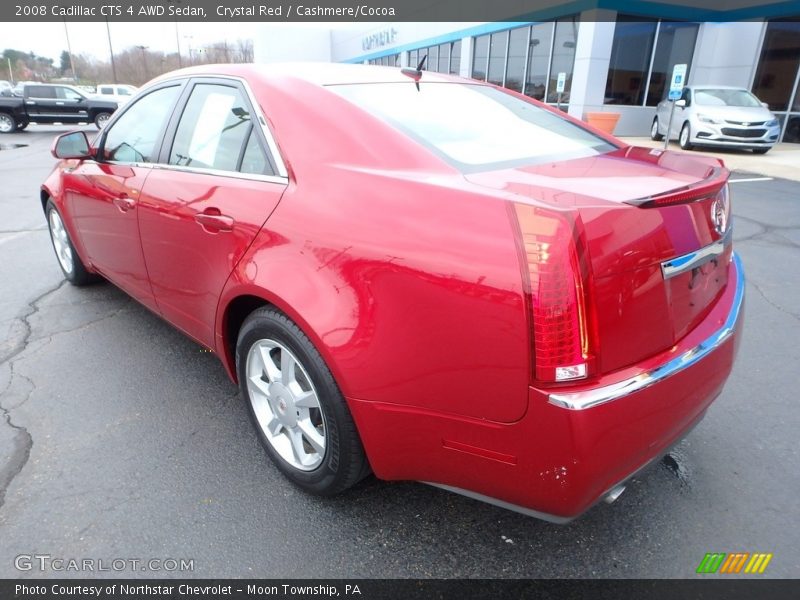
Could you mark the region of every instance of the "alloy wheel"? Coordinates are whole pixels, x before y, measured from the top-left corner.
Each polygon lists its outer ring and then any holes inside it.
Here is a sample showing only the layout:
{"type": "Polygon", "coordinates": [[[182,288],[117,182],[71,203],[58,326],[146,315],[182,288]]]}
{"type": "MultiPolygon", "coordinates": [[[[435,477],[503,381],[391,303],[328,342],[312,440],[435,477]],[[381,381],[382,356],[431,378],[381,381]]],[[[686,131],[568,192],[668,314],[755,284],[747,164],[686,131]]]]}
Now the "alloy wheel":
{"type": "Polygon", "coordinates": [[[284,461],[294,468],[304,471],[311,471],[320,466],[325,456],[327,427],[316,390],[305,368],[286,346],[272,339],[263,339],[254,343],[248,352],[246,366],[247,390],[257,422],[269,444],[284,461]]]}
{"type": "Polygon", "coordinates": [[[51,210],[49,214],[49,223],[52,241],[57,257],[62,268],[67,275],[71,274],[74,268],[74,260],[71,246],[68,235],[59,214],[56,210],[51,210]]]}

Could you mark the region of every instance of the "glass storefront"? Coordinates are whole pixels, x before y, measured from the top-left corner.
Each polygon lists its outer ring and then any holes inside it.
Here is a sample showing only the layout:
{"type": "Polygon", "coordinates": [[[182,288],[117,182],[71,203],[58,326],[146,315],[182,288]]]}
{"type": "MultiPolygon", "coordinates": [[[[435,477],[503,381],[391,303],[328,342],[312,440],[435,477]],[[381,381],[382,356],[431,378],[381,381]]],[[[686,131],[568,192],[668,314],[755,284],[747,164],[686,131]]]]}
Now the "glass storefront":
{"type": "Polygon", "coordinates": [[[391,55],[385,56],[378,58],[369,60],[368,64],[374,65],[391,66],[400,66],[400,54],[393,54],[391,55]]]}
{"type": "Polygon", "coordinates": [[[782,142],[800,143],[800,93],[798,93],[798,79],[800,79],[800,22],[775,20],[768,22],[752,90],[761,101],[766,102],[781,120],[783,133],[782,142]]]}
{"type": "Polygon", "coordinates": [[[619,15],[616,22],[605,95],[605,104],[641,106],[655,106],[666,97],[673,68],[677,64],[687,64],[690,70],[699,27],[698,23],[662,21],[624,15],[619,15]]]}
{"type": "Polygon", "coordinates": [[[434,46],[425,47],[410,51],[408,65],[415,68],[426,55],[427,57],[424,68],[424,70],[447,74],[458,74],[460,65],[461,55],[461,40],[458,40],[441,44],[434,46]]]}
{"type": "Polygon", "coordinates": [[[514,90],[539,100],[557,102],[556,84],[559,72],[566,73],[566,83],[562,101],[568,102],[571,84],[578,28],[577,17],[570,17],[551,22],[541,23],[485,35],[474,38],[471,76],[475,79],[485,81],[514,90]]]}

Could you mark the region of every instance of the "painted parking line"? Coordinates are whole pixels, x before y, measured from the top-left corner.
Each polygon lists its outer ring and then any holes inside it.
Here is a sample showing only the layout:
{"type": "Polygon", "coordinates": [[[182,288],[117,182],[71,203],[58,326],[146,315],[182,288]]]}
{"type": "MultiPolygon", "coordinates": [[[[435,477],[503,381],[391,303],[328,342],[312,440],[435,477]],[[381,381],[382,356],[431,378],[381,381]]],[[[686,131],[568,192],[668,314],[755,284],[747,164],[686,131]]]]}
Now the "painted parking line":
{"type": "Polygon", "coordinates": [[[769,181],[775,179],[771,177],[757,177],[755,178],[730,179],[729,178],[728,183],[753,182],[764,181],[769,181]]]}

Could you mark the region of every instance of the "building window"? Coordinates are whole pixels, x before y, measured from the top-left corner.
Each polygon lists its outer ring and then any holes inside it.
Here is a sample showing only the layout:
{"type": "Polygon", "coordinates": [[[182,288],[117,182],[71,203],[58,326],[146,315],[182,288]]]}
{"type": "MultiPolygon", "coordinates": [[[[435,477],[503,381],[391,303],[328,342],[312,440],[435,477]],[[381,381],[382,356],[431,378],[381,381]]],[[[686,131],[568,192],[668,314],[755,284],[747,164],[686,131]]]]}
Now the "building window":
{"type": "Polygon", "coordinates": [[[610,104],[655,106],[666,97],[673,68],[677,64],[687,64],[687,76],[690,68],[699,26],[695,23],[648,20],[641,17],[619,15],[616,23],[604,102],[610,104]]]}
{"type": "Polygon", "coordinates": [[[373,65],[386,66],[390,66],[395,67],[400,65],[400,61],[399,54],[394,54],[368,60],[368,64],[373,65]]]}
{"type": "Polygon", "coordinates": [[[461,40],[458,40],[451,43],[450,54],[450,65],[449,72],[450,74],[459,75],[460,73],[461,51],[461,40]]]}
{"type": "Polygon", "coordinates": [[[478,80],[486,80],[540,100],[557,102],[556,84],[559,72],[567,74],[564,99],[568,99],[571,82],[578,28],[578,22],[574,16],[556,21],[536,24],[474,38],[472,77],[478,80]]]}
{"type": "Polygon", "coordinates": [[[490,35],[484,35],[474,39],[472,74],[472,78],[478,80],[482,81],[486,80],[486,70],[488,66],[489,48],[490,35]]]}
{"type": "Polygon", "coordinates": [[[557,84],[558,74],[564,71],[566,75],[564,92],[562,98],[565,102],[569,102],[578,32],[578,21],[577,16],[556,20],[547,96],[547,101],[551,103],[558,101],[557,84]]]}
{"type": "MultiPolygon", "coordinates": [[[[800,64],[800,22],[782,21],[770,21],[768,24],[757,69],[752,92],[762,101],[768,103],[771,110],[782,111],[787,111],[794,89],[800,64]]],[[[793,111],[800,111],[800,99],[795,92],[793,111]]]]}
{"type": "Polygon", "coordinates": [[[783,133],[782,142],[800,143],[800,90],[797,82],[800,77],[800,22],[792,21],[775,20],[768,22],[752,91],[762,101],[768,103],[770,109],[783,113],[777,115],[781,122],[783,133]]]}
{"type": "Polygon", "coordinates": [[[528,45],[527,69],[523,93],[533,98],[544,101],[547,84],[553,33],[553,23],[542,23],[531,26],[530,37],[528,45]]]}
{"type": "Polygon", "coordinates": [[[506,62],[505,83],[505,87],[521,93],[524,87],[525,65],[529,40],[530,29],[526,27],[514,29],[509,32],[508,53],[508,57],[506,62]]]}
{"type": "Polygon", "coordinates": [[[416,49],[409,52],[409,67],[416,67],[423,58],[427,56],[423,70],[447,74],[449,73],[458,74],[459,71],[461,40],[449,42],[438,45],[416,49]]]}
{"type": "Polygon", "coordinates": [[[655,106],[667,96],[673,68],[677,64],[691,64],[697,37],[699,25],[694,23],[671,22],[663,21],[658,25],[657,41],[651,69],[646,102],[647,106],[655,106]]]}

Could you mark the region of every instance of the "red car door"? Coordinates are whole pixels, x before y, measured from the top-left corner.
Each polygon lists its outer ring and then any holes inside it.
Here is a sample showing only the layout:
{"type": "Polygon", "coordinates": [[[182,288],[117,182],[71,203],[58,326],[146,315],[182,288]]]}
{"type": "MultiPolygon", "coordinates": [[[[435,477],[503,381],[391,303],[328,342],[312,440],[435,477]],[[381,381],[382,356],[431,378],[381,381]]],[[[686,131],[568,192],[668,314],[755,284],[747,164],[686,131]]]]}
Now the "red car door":
{"type": "Polygon", "coordinates": [[[139,196],[143,184],[152,171],[168,119],[183,86],[175,83],[155,90],[130,105],[107,129],[101,137],[97,161],[85,161],[65,178],[65,188],[67,207],[75,222],[78,234],[92,264],[97,270],[127,292],[152,309],[156,308],[146,269],[140,242],[137,218],[139,196]]]}
{"type": "Polygon", "coordinates": [[[139,199],[139,225],[145,261],[156,300],[164,317],[206,346],[214,348],[214,322],[219,296],[228,277],[278,203],[287,185],[284,168],[276,164],[267,142],[269,133],[263,129],[243,86],[234,80],[201,79],[192,82],[181,115],[174,118],[167,137],[173,141],[162,149],[161,164],[147,179],[139,199]]]}

